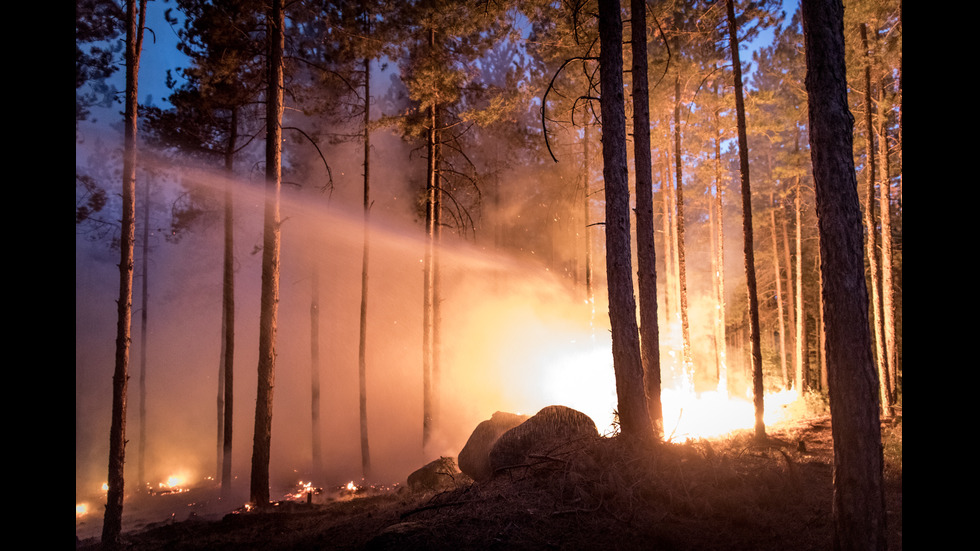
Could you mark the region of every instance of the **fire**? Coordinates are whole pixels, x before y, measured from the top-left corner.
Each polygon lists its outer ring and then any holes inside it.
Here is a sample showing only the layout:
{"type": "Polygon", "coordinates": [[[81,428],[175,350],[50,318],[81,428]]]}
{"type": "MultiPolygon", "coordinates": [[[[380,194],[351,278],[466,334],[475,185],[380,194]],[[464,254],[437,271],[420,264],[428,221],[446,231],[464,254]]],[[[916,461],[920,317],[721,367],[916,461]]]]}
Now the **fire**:
{"type": "Polygon", "coordinates": [[[182,493],[190,490],[186,486],[188,483],[189,478],[187,474],[183,472],[178,472],[168,476],[166,480],[157,484],[157,489],[155,493],[159,494],[182,493]]]}
{"type": "MultiPolygon", "coordinates": [[[[610,342],[607,336],[602,338],[578,335],[571,341],[565,332],[565,339],[539,339],[537,359],[543,367],[539,380],[534,385],[540,405],[561,404],[577,409],[592,417],[602,434],[615,424],[614,414],[618,401],[616,393],[610,342]]],[[[690,381],[686,379],[680,383],[681,388],[664,388],[661,394],[663,409],[665,438],[675,440],[723,436],[737,430],[754,428],[755,412],[750,388],[747,397],[729,396],[727,392],[717,391],[696,393],[690,381]]],[[[798,401],[799,395],[795,389],[765,395],[765,420],[767,426],[785,420],[790,412],[788,405],[798,401]]],[[[680,356],[668,348],[667,357],[680,356]]]]}
{"type": "Polygon", "coordinates": [[[312,482],[304,482],[300,480],[293,490],[285,495],[285,499],[290,500],[306,500],[309,494],[315,490],[312,482]]]}
{"type": "Polygon", "coordinates": [[[76,519],[83,517],[88,514],[89,506],[87,503],[77,503],[76,506],[76,519]]]}
{"type": "Polygon", "coordinates": [[[353,481],[350,481],[345,487],[346,490],[351,492],[355,492],[359,489],[358,488],[353,481]]]}

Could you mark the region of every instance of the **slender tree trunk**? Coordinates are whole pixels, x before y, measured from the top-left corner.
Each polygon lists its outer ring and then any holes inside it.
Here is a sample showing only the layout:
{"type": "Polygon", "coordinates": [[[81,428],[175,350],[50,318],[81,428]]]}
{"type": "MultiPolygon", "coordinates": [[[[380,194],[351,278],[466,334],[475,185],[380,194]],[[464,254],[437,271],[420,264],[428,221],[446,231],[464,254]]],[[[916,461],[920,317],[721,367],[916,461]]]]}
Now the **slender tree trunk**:
{"type": "Polygon", "coordinates": [[[583,186],[584,190],[583,207],[585,243],[585,267],[586,299],[592,307],[594,313],[594,296],[592,266],[592,237],[590,221],[590,187],[592,170],[591,163],[590,126],[586,125],[583,130],[584,180],[583,186]]]}
{"type": "MultiPolygon", "coordinates": [[[[791,352],[789,357],[793,363],[794,369],[798,360],[797,353],[797,346],[795,336],[795,316],[796,312],[794,286],[794,280],[792,256],[788,233],[788,222],[789,214],[788,201],[785,206],[781,206],[781,211],[782,215],[779,219],[783,245],[782,249],[783,257],[783,263],[786,273],[785,284],[787,303],[787,319],[789,323],[793,325],[794,330],[788,330],[787,340],[789,344],[789,348],[791,352]]],[[[798,386],[797,379],[794,379],[794,385],[798,386]]]]}
{"type": "Polygon", "coordinates": [[[250,487],[250,500],[258,507],[269,506],[270,487],[269,470],[271,451],[271,436],[279,290],[280,260],[280,214],[281,154],[283,103],[283,72],[282,59],[284,44],[284,13],[282,0],[272,0],[267,17],[268,65],[268,84],[266,102],[266,185],[260,316],[258,376],[250,487]]]}
{"type": "Polygon", "coordinates": [[[749,307],[749,332],[752,363],[753,399],[755,410],[755,439],[760,440],[766,439],[764,419],[764,391],[760,337],[759,314],[754,256],[751,196],[745,114],[740,59],[733,0],[726,0],[728,19],[729,40],[732,60],[736,105],[743,217],[743,228],[744,242],[743,246],[749,307]]]}
{"type": "Polygon", "coordinates": [[[806,376],[808,365],[808,346],[806,332],[806,323],[804,303],[802,253],[802,188],[799,175],[797,177],[795,194],[794,198],[796,230],[795,238],[796,266],[796,279],[795,283],[796,295],[796,372],[797,390],[801,395],[807,391],[806,376]]]}
{"type": "Polygon", "coordinates": [[[145,455],[147,435],[146,429],[147,413],[146,400],[147,396],[146,381],[147,353],[148,323],[148,266],[149,244],[150,178],[146,180],[146,194],[143,207],[142,247],[142,277],[140,353],[139,392],[139,437],[137,471],[137,483],[142,491],[146,482],[145,473],[145,455]]]}
{"type": "Polygon", "coordinates": [[[670,170],[669,153],[663,153],[662,186],[661,192],[663,203],[663,219],[665,278],[665,318],[669,327],[673,323],[676,316],[676,237],[674,231],[674,214],[673,183],[670,170]]]}
{"type": "Polygon", "coordinates": [[[661,369],[660,365],[655,238],[653,207],[653,188],[650,134],[646,17],[646,0],[631,0],[632,79],[634,152],[636,199],[637,267],[638,273],[641,355],[643,362],[643,373],[651,422],[657,438],[663,437],[663,413],[661,399],[661,369]]]}
{"type": "MultiPolygon", "coordinates": [[[[889,404],[894,404],[896,397],[897,358],[896,345],[896,334],[893,277],[891,215],[891,181],[889,171],[888,138],[885,122],[886,111],[882,108],[877,119],[877,134],[879,141],[879,153],[881,172],[879,205],[880,209],[881,238],[882,306],[886,367],[887,365],[887,389],[890,397],[889,404]]],[[[879,103],[884,103],[884,82],[879,87],[879,103]]]]}
{"type": "Polygon", "coordinates": [[[363,477],[368,478],[371,469],[370,462],[367,417],[367,382],[366,377],[367,321],[369,266],[369,221],[370,197],[370,60],[365,58],[363,62],[364,76],[364,122],[363,139],[364,143],[363,204],[363,212],[364,220],[360,311],[358,368],[359,382],[359,403],[363,477]]]}
{"type": "Polygon", "coordinates": [[[101,540],[103,549],[117,549],[120,545],[119,537],[121,533],[124,492],[125,434],[128,373],[131,335],[135,227],[135,190],[137,147],[137,90],[139,66],[145,15],[145,0],[127,0],[126,87],[124,158],[122,185],[122,209],[119,270],[120,274],[119,297],[117,303],[117,329],[112,399],[112,415],[110,424],[107,499],[101,540]]]}
{"type": "MultiPolygon", "coordinates": [[[[715,271],[715,297],[716,305],[715,324],[717,348],[718,376],[718,391],[727,397],[728,391],[727,382],[728,378],[727,353],[725,289],[724,280],[725,267],[724,258],[724,228],[723,195],[721,160],[721,136],[717,135],[714,140],[715,150],[715,187],[716,239],[717,244],[714,257],[715,271]]],[[[717,129],[721,133],[720,114],[720,109],[714,112],[717,129]]],[[[718,86],[716,82],[715,87],[716,96],[718,86]]]]}
{"type": "Polygon", "coordinates": [[[225,170],[229,177],[224,189],[224,235],[222,301],[222,356],[220,364],[222,391],[218,392],[221,397],[219,419],[223,427],[221,431],[222,439],[221,491],[224,498],[230,497],[232,482],[232,460],[234,393],[234,345],[235,323],[234,277],[234,202],[232,185],[234,170],[234,155],[237,143],[238,109],[233,106],[232,111],[228,144],[225,155],[225,170]]]}
{"type": "Polygon", "coordinates": [[[618,412],[623,435],[635,442],[648,442],[654,438],[643,382],[643,369],[636,315],[636,303],[633,291],[631,262],[629,190],[626,139],[625,109],[622,73],[622,17],[619,0],[599,0],[600,65],[603,165],[606,205],[606,249],[608,293],[614,367],[618,400],[618,412]]]}
{"type": "Polygon", "coordinates": [[[311,285],[310,323],[311,333],[311,436],[313,481],[322,482],[323,470],[320,412],[321,391],[320,386],[320,352],[319,348],[320,336],[319,320],[320,302],[319,263],[315,261],[312,274],[311,285]]]}
{"type": "Polygon", "coordinates": [[[886,520],[879,410],[876,397],[879,387],[872,353],[868,317],[868,300],[863,262],[861,215],[853,159],[853,119],[848,108],[842,4],[840,0],[804,0],[801,4],[807,72],[805,81],[808,94],[810,139],[822,262],[824,313],[827,332],[826,345],[834,454],[834,484],[833,515],[835,530],[833,545],[835,550],[884,550],[887,546],[885,535],[886,520]]]}
{"type": "Polygon", "coordinates": [[[680,123],[680,85],[679,76],[675,76],[674,134],[676,185],[676,209],[677,263],[683,350],[683,366],[684,382],[688,390],[693,392],[693,381],[694,365],[691,347],[686,275],[685,226],[683,190],[683,177],[680,123]]]}
{"type": "Polygon", "coordinates": [[[865,115],[867,143],[867,194],[865,210],[865,218],[867,241],[867,251],[871,283],[875,354],[879,380],[881,384],[880,395],[882,411],[887,415],[892,415],[890,400],[887,367],[883,331],[880,294],[881,271],[878,261],[877,224],[875,214],[876,157],[874,139],[873,114],[874,110],[871,98],[871,57],[867,37],[867,24],[861,24],[861,34],[866,53],[865,78],[865,115]]]}
{"type": "Polygon", "coordinates": [[[777,206],[774,192],[771,190],[770,197],[771,207],[770,211],[771,231],[773,254],[774,277],[777,308],[779,335],[779,355],[783,386],[784,390],[790,388],[790,384],[786,356],[786,338],[785,310],[783,302],[782,279],[781,268],[779,260],[779,250],[777,234],[776,214],[777,206]]]}
{"type": "MultiPolygon", "coordinates": [[[[426,240],[423,271],[423,427],[422,441],[423,450],[427,447],[432,435],[434,414],[433,407],[433,390],[434,320],[434,303],[435,271],[433,266],[435,250],[436,228],[436,182],[438,137],[436,107],[434,103],[428,109],[427,159],[428,158],[425,202],[426,206],[426,240]]],[[[435,49],[435,29],[429,29],[428,36],[430,51],[435,49]]]]}

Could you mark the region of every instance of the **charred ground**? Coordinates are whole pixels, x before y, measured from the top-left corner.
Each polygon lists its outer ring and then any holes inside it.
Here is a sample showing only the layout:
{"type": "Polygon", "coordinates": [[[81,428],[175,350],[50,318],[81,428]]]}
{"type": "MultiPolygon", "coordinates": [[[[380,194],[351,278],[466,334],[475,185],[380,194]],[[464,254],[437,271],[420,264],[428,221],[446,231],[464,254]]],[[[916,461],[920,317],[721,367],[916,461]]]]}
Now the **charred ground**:
{"type": "MultiPolygon", "coordinates": [[[[746,431],[723,439],[667,444],[648,451],[629,447],[619,438],[583,439],[533,458],[527,464],[499,472],[492,480],[477,485],[461,474],[441,492],[413,493],[407,489],[323,504],[281,503],[267,512],[235,513],[216,521],[190,519],[123,535],[124,547],[143,550],[172,549],[194,550],[255,549],[432,549],[618,549],[825,550],[831,547],[832,447],[829,417],[807,419],[772,431],[768,445],[757,445],[746,431]]],[[[889,549],[902,549],[902,426],[900,418],[883,424],[889,549]]],[[[77,549],[99,549],[96,539],[78,542],[77,549]]]]}

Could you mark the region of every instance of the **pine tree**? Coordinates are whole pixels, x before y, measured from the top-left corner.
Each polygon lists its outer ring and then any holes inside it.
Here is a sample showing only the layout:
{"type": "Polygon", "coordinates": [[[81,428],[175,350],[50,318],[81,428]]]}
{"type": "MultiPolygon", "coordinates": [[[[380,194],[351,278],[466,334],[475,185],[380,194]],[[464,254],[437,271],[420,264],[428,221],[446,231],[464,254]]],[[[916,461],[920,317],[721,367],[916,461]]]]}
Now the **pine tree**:
{"type": "Polygon", "coordinates": [[[882,448],[877,400],[878,383],[872,355],[867,294],[863,261],[861,216],[853,160],[853,118],[848,109],[843,23],[843,6],[839,0],[808,0],[801,4],[806,53],[807,76],[805,81],[809,98],[809,132],[820,236],[829,391],[834,447],[834,549],[886,549],[882,448]]]}
{"type": "Polygon", "coordinates": [[[612,334],[612,347],[617,393],[619,400],[618,412],[623,434],[635,442],[649,441],[653,434],[644,388],[641,355],[631,271],[629,192],[627,173],[626,129],[622,77],[622,17],[619,0],[599,0],[600,63],[603,163],[603,176],[605,181],[607,282],[609,289],[609,311],[612,334]]]}
{"type": "Polygon", "coordinates": [[[743,219],[743,241],[744,260],[748,292],[753,389],[753,399],[755,411],[755,439],[760,440],[766,439],[764,416],[764,395],[759,318],[754,253],[751,196],[744,101],[743,97],[741,68],[739,54],[739,44],[733,0],[726,0],[735,93],[740,166],[743,219]]]}
{"type": "Polygon", "coordinates": [[[129,356],[131,340],[131,330],[135,229],[135,188],[137,153],[137,118],[138,76],[145,18],[146,0],[128,0],[126,20],[126,85],[124,162],[122,189],[122,221],[120,247],[120,276],[115,362],[113,381],[112,417],[110,426],[107,500],[101,540],[104,549],[117,549],[120,545],[124,492],[125,437],[129,356]]]}
{"type": "Polygon", "coordinates": [[[250,501],[259,507],[269,506],[269,466],[270,462],[273,394],[274,387],[279,290],[280,232],[281,143],[282,139],[283,87],[284,11],[281,0],[272,0],[266,16],[268,74],[266,100],[266,195],[265,199],[259,346],[258,380],[250,484],[250,501]]]}

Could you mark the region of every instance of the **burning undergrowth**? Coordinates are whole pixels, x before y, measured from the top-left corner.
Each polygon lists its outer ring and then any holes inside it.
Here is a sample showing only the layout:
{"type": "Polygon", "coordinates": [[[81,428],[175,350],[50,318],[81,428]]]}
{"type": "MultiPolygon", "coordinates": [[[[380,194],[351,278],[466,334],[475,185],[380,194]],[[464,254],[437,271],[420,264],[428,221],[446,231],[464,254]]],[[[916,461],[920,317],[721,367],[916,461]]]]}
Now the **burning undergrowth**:
{"type": "MultiPolygon", "coordinates": [[[[526,462],[498,469],[491,479],[477,483],[462,474],[446,478],[440,489],[413,492],[406,486],[349,500],[320,504],[289,503],[273,512],[230,515],[211,525],[182,523],[126,537],[132,548],[147,549],[567,549],[828,549],[831,541],[832,453],[829,419],[820,417],[773,432],[766,445],[755,444],[750,432],[734,433],[724,438],[661,444],[648,449],[631,446],[620,436],[579,438],[528,456],[526,462]]],[[[889,549],[901,549],[901,466],[887,481],[889,549]]],[[[901,425],[890,430],[887,437],[901,439],[901,425]]],[[[886,464],[886,474],[897,470],[886,464]]]]}

